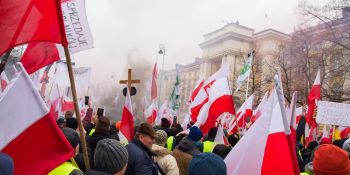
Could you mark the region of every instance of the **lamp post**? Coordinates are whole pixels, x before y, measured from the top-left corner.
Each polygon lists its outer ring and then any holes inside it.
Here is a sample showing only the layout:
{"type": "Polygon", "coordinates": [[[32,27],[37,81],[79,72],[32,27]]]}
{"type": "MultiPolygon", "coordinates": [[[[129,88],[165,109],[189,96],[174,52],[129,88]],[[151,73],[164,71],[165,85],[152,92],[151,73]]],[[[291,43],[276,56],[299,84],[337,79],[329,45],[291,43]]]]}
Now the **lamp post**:
{"type": "Polygon", "coordinates": [[[161,95],[162,84],[161,86],[161,84],[163,79],[164,69],[164,64],[165,52],[165,48],[164,44],[160,44],[159,47],[159,49],[158,54],[162,55],[162,59],[163,59],[161,72],[160,77],[159,89],[158,104],[158,110],[159,108],[160,103],[161,97],[160,99],[161,95]]]}

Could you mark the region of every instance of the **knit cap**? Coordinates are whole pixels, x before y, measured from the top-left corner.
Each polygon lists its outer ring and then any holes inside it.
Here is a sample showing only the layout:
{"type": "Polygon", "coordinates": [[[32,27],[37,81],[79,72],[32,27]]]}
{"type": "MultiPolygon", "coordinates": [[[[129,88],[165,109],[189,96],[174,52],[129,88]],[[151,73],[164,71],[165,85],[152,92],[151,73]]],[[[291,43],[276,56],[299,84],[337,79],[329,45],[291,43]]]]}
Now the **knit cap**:
{"type": "Polygon", "coordinates": [[[227,170],[226,165],[222,158],[212,153],[202,153],[195,156],[194,156],[189,165],[188,170],[188,175],[225,175],[227,174],[227,170]]]}
{"type": "Polygon", "coordinates": [[[190,131],[188,137],[191,139],[195,142],[199,141],[203,136],[202,131],[196,126],[192,126],[190,129],[190,131]]]}
{"type": "Polygon", "coordinates": [[[95,168],[96,170],[111,174],[114,174],[121,171],[126,165],[128,161],[128,154],[127,150],[119,141],[112,139],[103,139],[97,143],[97,146],[95,150],[94,157],[95,168]]]}
{"type": "Polygon", "coordinates": [[[338,175],[349,175],[350,173],[350,163],[349,156],[347,152],[334,145],[328,144],[323,144],[321,145],[315,149],[314,155],[313,162],[314,173],[317,174],[338,175]]]}
{"type": "Polygon", "coordinates": [[[7,154],[3,153],[0,152],[0,175],[9,175],[14,173],[14,164],[13,159],[9,156],[7,154]]]}
{"type": "Polygon", "coordinates": [[[167,141],[167,133],[163,130],[157,130],[156,133],[155,141],[157,145],[162,146],[164,146],[167,141]]]}
{"type": "Polygon", "coordinates": [[[73,148],[75,148],[80,142],[79,136],[77,132],[73,129],[71,128],[65,127],[61,129],[66,138],[73,148]]]}

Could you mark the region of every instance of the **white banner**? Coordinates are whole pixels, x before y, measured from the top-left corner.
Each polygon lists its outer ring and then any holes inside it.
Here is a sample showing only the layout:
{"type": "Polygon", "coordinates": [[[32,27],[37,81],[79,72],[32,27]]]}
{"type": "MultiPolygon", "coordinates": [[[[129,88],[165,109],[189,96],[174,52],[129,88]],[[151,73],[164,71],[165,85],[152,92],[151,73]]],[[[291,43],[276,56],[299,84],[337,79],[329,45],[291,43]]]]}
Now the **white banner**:
{"type": "Polygon", "coordinates": [[[62,0],[61,4],[62,8],[62,12],[65,26],[66,35],[69,45],[69,49],[71,54],[77,53],[77,52],[93,48],[93,40],[89,26],[86,14],[85,5],[85,1],[83,0],[62,0]]]}
{"type": "MultiPolygon", "coordinates": [[[[89,67],[79,67],[77,68],[73,67],[73,72],[76,86],[79,87],[88,87],[89,85],[90,78],[91,74],[91,68],[89,67]]],[[[56,83],[61,86],[63,86],[70,87],[70,83],[67,66],[65,63],[57,63],[57,67],[55,83],[56,83]]]]}
{"type": "Polygon", "coordinates": [[[334,125],[341,126],[350,126],[350,104],[339,103],[324,101],[318,101],[317,111],[316,122],[322,124],[334,125]]]}

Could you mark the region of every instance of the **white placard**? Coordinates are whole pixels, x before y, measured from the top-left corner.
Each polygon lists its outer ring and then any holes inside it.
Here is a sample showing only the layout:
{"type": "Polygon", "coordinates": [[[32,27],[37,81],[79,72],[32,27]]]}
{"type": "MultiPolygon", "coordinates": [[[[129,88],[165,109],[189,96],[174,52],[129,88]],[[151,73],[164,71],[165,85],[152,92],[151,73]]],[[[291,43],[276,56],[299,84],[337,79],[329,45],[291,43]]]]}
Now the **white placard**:
{"type": "Polygon", "coordinates": [[[334,125],[341,126],[350,126],[350,104],[340,103],[331,102],[325,101],[318,101],[317,111],[316,122],[322,124],[334,125]]]}

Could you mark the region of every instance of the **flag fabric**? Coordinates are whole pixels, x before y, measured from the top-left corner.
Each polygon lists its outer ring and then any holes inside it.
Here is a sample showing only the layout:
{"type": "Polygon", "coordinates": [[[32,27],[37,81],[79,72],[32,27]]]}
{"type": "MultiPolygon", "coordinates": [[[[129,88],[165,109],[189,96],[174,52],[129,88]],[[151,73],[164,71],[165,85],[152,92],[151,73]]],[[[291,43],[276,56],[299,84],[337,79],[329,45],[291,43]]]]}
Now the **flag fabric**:
{"type": "Polygon", "coordinates": [[[289,125],[292,129],[296,130],[297,125],[296,118],[296,106],[297,96],[297,92],[294,92],[292,96],[292,98],[289,108],[287,112],[288,112],[287,115],[288,115],[287,120],[288,118],[289,125]]]}
{"type": "Polygon", "coordinates": [[[348,127],[344,128],[342,131],[341,129],[340,135],[341,139],[346,138],[347,138],[350,133],[350,128],[348,127]]]}
{"type": "Polygon", "coordinates": [[[263,109],[266,104],[268,97],[269,92],[267,91],[263,97],[257,108],[253,111],[253,115],[251,119],[252,123],[254,123],[261,115],[261,113],[263,109]]]}
{"type": "Polygon", "coordinates": [[[291,153],[286,133],[286,127],[283,120],[281,105],[277,96],[276,90],[273,90],[272,95],[268,100],[261,115],[240,140],[231,151],[224,160],[227,167],[227,175],[246,174],[252,174],[271,175],[278,174],[291,175],[296,174],[294,171],[291,153]]]}
{"type": "Polygon", "coordinates": [[[157,62],[156,62],[153,69],[152,78],[151,93],[151,100],[153,100],[157,98],[157,87],[158,75],[157,66],[157,62]]]}
{"type": "Polygon", "coordinates": [[[317,100],[320,100],[321,94],[320,76],[320,70],[318,70],[317,75],[316,77],[313,85],[308,96],[308,111],[306,116],[306,120],[309,125],[309,126],[313,128],[317,126],[315,115],[316,103],[317,100]]]}
{"type": "Polygon", "coordinates": [[[76,108],[74,108],[74,104],[73,100],[72,100],[67,97],[63,97],[62,100],[61,104],[62,106],[61,108],[62,112],[67,111],[72,111],[76,108]]]}
{"type": "Polygon", "coordinates": [[[153,103],[145,110],[145,114],[146,120],[148,123],[152,125],[155,124],[156,119],[157,115],[157,104],[156,106],[155,102],[151,102],[153,103]]]}
{"type": "Polygon", "coordinates": [[[14,175],[25,174],[47,174],[53,169],[70,158],[74,155],[74,150],[58,127],[55,121],[51,115],[45,103],[31,81],[28,75],[22,66],[20,73],[14,77],[6,90],[0,97],[0,139],[0,151],[6,153],[12,157],[14,161],[14,175]]]}
{"type": "Polygon", "coordinates": [[[236,91],[238,91],[243,83],[250,75],[252,65],[253,55],[254,54],[250,53],[245,63],[240,71],[240,75],[238,76],[237,81],[236,80],[237,86],[236,91]]]}
{"type": "Polygon", "coordinates": [[[253,94],[249,96],[249,98],[245,101],[237,112],[236,115],[236,117],[232,119],[230,123],[230,127],[228,131],[230,134],[230,132],[234,133],[238,131],[238,128],[245,128],[246,124],[246,118],[252,116],[252,112],[254,98],[254,94],[253,94]]]}
{"type": "Polygon", "coordinates": [[[124,107],[123,108],[121,124],[120,132],[124,135],[127,140],[130,141],[133,139],[134,133],[134,122],[132,106],[131,99],[129,92],[129,89],[126,94],[125,103],[124,107]]]}
{"type": "Polygon", "coordinates": [[[87,50],[93,48],[93,39],[88,22],[86,14],[85,1],[86,0],[62,0],[61,3],[63,19],[64,19],[65,31],[68,42],[68,47],[71,54],[74,54],[80,51],[87,50]]]}
{"type": "Polygon", "coordinates": [[[62,13],[60,4],[61,0],[40,1],[42,0],[2,0],[0,8],[0,37],[2,40],[0,44],[0,55],[12,48],[18,45],[31,42],[42,41],[46,41],[56,43],[60,43],[64,46],[68,46],[68,43],[65,34],[64,26],[62,17],[62,13]]]}
{"type": "Polygon", "coordinates": [[[33,43],[29,43],[20,61],[21,61],[28,74],[31,74],[42,68],[59,60],[60,60],[59,54],[55,44],[50,42],[31,42],[33,43]]]}
{"type": "Polygon", "coordinates": [[[218,79],[214,82],[210,88],[209,93],[209,99],[208,103],[209,107],[206,119],[204,123],[201,123],[201,127],[200,127],[203,133],[203,134],[207,134],[210,128],[214,127],[217,120],[222,114],[226,112],[231,114],[235,114],[234,104],[233,101],[231,93],[229,88],[228,81],[226,77],[218,79]]]}
{"type": "MultiPolygon", "coordinates": [[[[91,71],[91,67],[73,67],[73,73],[75,81],[75,85],[78,87],[88,87],[90,84],[91,71]]],[[[67,66],[66,63],[61,62],[56,64],[57,66],[56,70],[59,72],[56,76],[55,83],[56,83],[61,86],[63,86],[70,87],[70,83],[67,66]]]]}
{"type": "Polygon", "coordinates": [[[228,77],[229,73],[229,68],[227,64],[225,64],[216,72],[206,80],[202,83],[204,84],[199,83],[198,86],[196,86],[194,93],[192,93],[190,105],[190,110],[191,120],[194,122],[196,122],[200,111],[204,104],[208,102],[209,98],[208,97],[208,89],[216,80],[221,78],[224,77],[228,77]]]}
{"type": "Polygon", "coordinates": [[[0,92],[3,92],[7,86],[9,82],[9,81],[5,73],[5,72],[4,70],[1,74],[0,79],[1,83],[0,81],[0,92]]]}
{"type": "Polygon", "coordinates": [[[180,86],[179,73],[177,68],[176,73],[176,78],[173,90],[172,91],[170,98],[170,103],[172,110],[176,111],[177,110],[180,108],[180,86]]]}
{"type": "Polygon", "coordinates": [[[214,142],[216,144],[221,144],[228,145],[228,141],[226,137],[225,136],[222,125],[219,125],[218,128],[217,133],[215,137],[214,142]]]}
{"type": "Polygon", "coordinates": [[[303,109],[302,107],[299,107],[295,109],[295,113],[296,123],[298,124],[300,120],[302,115],[303,109]]]}
{"type": "Polygon", "coordinates": [[[57,120],[61,111],[61,107],[62,96],[59,90],[59,88],[57,84],[54,84],[52,88],[50,96],[48,100],[48,104],[53,117],[57,120]]]}
{"type": "Polygon", "coordinates": [[[184,130],[188,129],[188,124],[189,124],[191,120],[190,115],[188,112],[185,116],[181,125],[184,130]]]}

